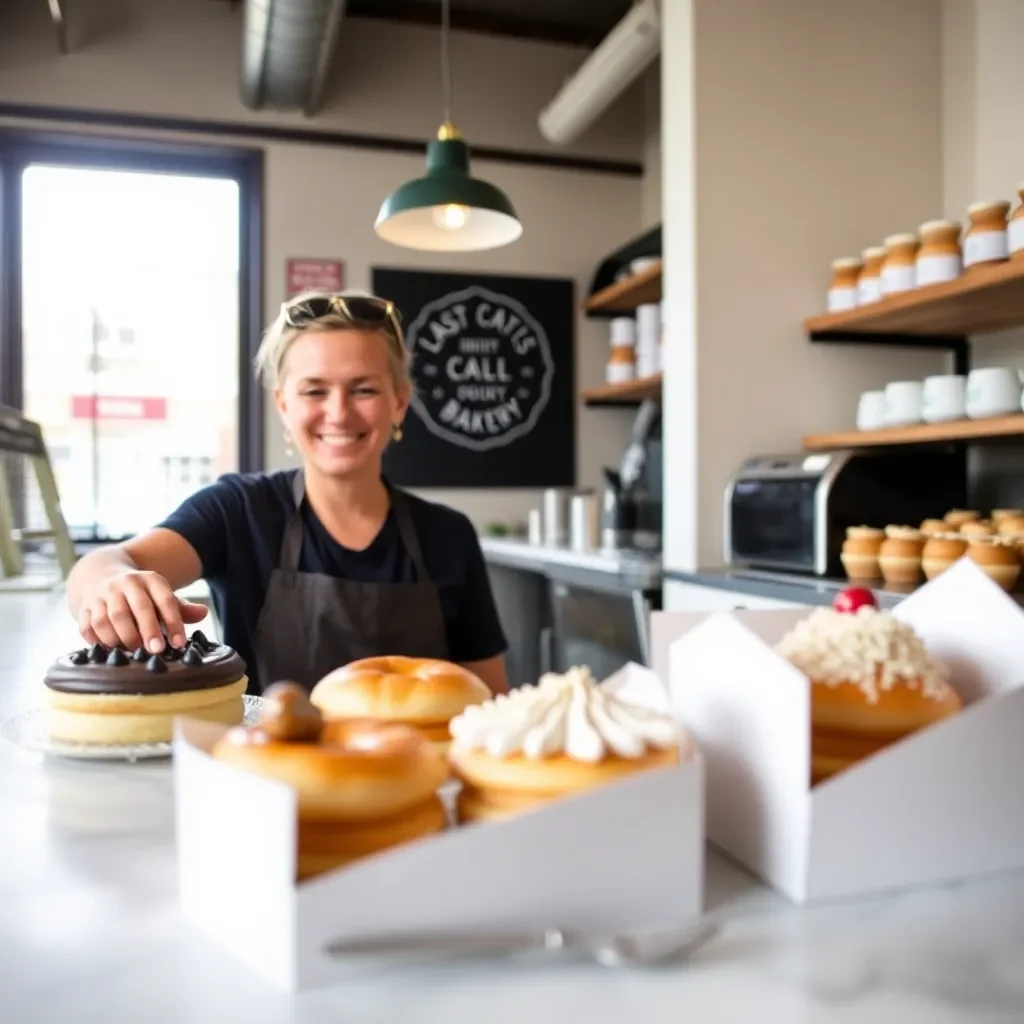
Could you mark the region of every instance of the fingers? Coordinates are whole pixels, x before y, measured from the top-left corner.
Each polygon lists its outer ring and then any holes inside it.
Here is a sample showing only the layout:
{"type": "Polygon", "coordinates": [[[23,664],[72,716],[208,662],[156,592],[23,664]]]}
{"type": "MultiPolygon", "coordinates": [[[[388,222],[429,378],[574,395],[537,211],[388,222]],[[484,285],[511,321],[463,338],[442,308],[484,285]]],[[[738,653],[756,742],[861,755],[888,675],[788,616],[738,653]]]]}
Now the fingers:
{"type": "Polygon", "coordinates": [[[90,645],[103,642],[92,627],[91,622],[92,615],[89,607],[83,605],[79,613],[78,622],[80,634],[86,642],[90,645]]]}
{"type": "Polygon", "coordinates": [[[208,614],[208,609],[206,605],[200,603],[179,601],[180,612],[184,623],[193,624],[203,620],[208,614]]]}
{"type": "MultiPolygon", "coordinates": [[[[127,646],[136,647],[143,646],[152,653],[158,653],[164,650],[165,642],[158,616],[159,605],[158,601],[160,577],[148,579],[139,575],[127,577],[123,580],[123,593],[132,617],[132,635],[130,640],[119,627],[117,631],[127,646]]],[[[171,628],[168,624],[168,635],[171,636],[171,628]]]]}
{"type": "Polygon", "coordinates": [[[186,642],[184,622],[197,622],[208,613],[204,606],[178,600],[167,581],[155,572],[133,572],[123,574],[107,581],[91,599],[84,602],[79,614],[79,631],[88,644],[100,643],[109,648],[120,646],[130,649],[143,647],[154,654],[163,651],[167,643],[180,649],[186,642]]]}
{"type": "MultiPolygon", "coordinates": [[[[108,647],[118,646],[121,642],[117,629],[112,620],[106,601],[102,598],[97,597],[83,609],[83,615],[87,618],[85,623],[90,635],[95,638],[91,642],[98,642],[108,647]]],[[[83,636],[87,635],[84,630],[83,636]]]]}
{"type": "MultiPolygon", "coordinates": [[[[146,581],[148,593],[157,612],[166,629],[167,638],[173,647],[184,647],[186,640],[185,631],[179,601],[165,579],[157,574],[151,574],[146,581]]],[[[163,649],[163,642],[158,624],[155,636],[161,640],[159,649],[163,649]]]]}

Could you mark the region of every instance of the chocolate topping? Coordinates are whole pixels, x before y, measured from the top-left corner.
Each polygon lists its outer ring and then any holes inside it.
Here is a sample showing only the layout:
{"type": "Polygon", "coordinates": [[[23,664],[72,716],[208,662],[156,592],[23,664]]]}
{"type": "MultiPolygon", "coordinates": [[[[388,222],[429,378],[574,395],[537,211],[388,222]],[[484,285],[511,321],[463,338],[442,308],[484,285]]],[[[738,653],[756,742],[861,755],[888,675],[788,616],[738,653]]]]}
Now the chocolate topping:
{"type": "Polygon", "coordinates": [[[122,647],[108,648],[99,644],[63,655],[52,664],[44,679],[45,685],[54,690],[80,694],[134,694],[149,695],[215,688],[237,681],[246,674],[246,665],[232,648],[211,642],[201,635],[198,643],[194,634],[186,648],[177,649],[167,645],[162,653],[153,655],[141,647],[130,654],[122,647]]]}
{"type": "Polygon", "coordinates": [[[189,646],[185,651],[182,657],[182,663],[189,666],[201,665],[203,662],[203,655],[198,647],[194,646],[189,646]]]}

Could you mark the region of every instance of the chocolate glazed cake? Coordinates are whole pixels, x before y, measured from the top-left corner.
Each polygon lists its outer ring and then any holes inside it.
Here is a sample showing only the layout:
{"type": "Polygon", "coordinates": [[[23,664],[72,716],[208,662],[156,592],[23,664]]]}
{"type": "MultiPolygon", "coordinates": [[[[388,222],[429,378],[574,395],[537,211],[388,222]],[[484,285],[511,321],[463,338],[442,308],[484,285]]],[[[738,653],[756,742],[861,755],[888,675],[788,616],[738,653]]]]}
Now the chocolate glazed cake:
{"type": "Polygon", "coordinates": [[[198,629],[181,649],[167,644],[160,655],[141,648],[131,652],[121,647],[108,648],[98,643],[62,656],[50,667],[44,679],[49,701],[49,730],[52,738],[65,743],[100,745],[127,745],[170,741],[174,716],[184,715],[227,724],[241,723],[244,715],[243,697],[247,684],[246,665],[232,648],[212,643],[198,629]]]}

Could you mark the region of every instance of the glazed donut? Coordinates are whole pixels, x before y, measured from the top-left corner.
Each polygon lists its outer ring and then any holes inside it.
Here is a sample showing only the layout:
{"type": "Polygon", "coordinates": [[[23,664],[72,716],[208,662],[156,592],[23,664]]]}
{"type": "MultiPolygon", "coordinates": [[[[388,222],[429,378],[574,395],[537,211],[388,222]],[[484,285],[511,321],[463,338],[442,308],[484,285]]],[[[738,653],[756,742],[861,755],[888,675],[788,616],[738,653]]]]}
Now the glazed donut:
{"type": "Polygon", "coordinates": [[[448,765],[438,751],[416,731],[398,724],[356,720],[324,722],[296,684],[276,684],[264,694],[269,706],[258,725],[230,728],[213,747],[212,756],[254,773],[287,783],[297,792],[300,819],[311,821],[363,821],[385,819],[430,800],[449,775],[448,765]]]}
{"type": "Polygon", "coordinates": [[[459,818],[465,821],[495,821],[549,802],[652,769],[677,764],[689,754],[686,738],[674,717],[626,704],[598,685],[585,668],[574,668],[564,675],[548,674],[535,686],[521,687],[482,705],[470,707],[452,721],[449,761],[463,785],[458,802],[459,818]]]}
{"type": "Polygon", "coordinates": [[[490,698],[491,691],[477,676],[458,665],[447,661],[399,656],[385,656],[358,660],[336,669],[320,680],[313,689],[309,699],[328,718],[367,718],[427,725],[446,724],[456,715],[472,704],[480,703],[490,698]]]}
{"type": "Polygon", "coordinates": [[[819,607],[781,640],[776,650],[806,675],[811,682],[811,782],[817,783],[917,731],[957,713],[963,707],[959,696],[946,679],[946,672],[929,654],[912,628],[871,603],[861,605],[851,612],[819,607]]]}

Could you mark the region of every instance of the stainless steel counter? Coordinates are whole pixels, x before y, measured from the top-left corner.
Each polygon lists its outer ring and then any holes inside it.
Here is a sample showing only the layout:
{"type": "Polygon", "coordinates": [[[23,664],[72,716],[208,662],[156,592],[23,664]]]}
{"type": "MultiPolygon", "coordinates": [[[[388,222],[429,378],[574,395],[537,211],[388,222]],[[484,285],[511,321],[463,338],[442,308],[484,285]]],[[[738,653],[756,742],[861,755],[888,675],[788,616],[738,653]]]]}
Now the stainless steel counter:
{"type": "MultiPolygon", "coordinates": [[[[755,596],[798,603],[827,605],[831,604],[837,593],[853,584],[848,580],[753,570],[715,569],[700,569],[693,571],[669,569],[664,572],[665,579],[755,596]]],[[[868,584],[881,607],[892,608],[916,588],[894,588],[880,582],[876,585],[868,584]]]]}
{"type": "Polygon", "coordinates": [[[662,568],[660,555],[647,555],[641,552],[610,550],[578,552],[565,547],[534,545],[522,540],[482,536],[480,540],[486,559],[493,564],[532,572],[552,578],[585,585],[587,579],[603,588],[614,584],[617,588],[645,590],[661,587],[662,568]]]}

